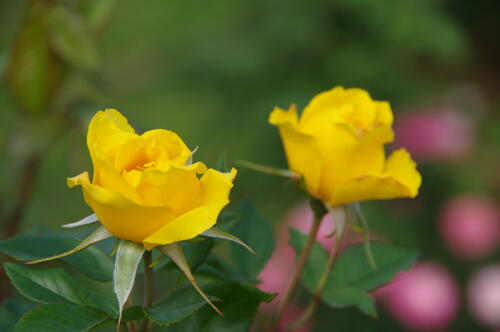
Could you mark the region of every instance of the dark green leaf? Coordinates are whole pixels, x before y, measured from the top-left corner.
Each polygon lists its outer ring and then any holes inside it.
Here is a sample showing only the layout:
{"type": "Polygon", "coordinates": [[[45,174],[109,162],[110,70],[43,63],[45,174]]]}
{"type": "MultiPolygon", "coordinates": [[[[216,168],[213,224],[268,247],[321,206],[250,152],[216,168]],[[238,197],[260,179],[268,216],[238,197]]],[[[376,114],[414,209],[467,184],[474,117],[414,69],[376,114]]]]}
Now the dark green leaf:
{"type": "Polygon", "coordinates": [[[215,306],[209,298],[198,285],[192,273],[189,265],[185,257],[183,249],[180,244],[176,243],[165,245],[158,247],[158,250],[165,255],[177,265],[178,267],[184,274],[188,280],[199,294],[218,314],[222,315],[218,308],[215,306]]]}
{"type": "MultiPolygon", "coordinates": [[[[416,260],[417,254],[414,250],[400,249],[381,243],[372,243],[372,250],[379,269],[374,270],[369,263],[362,243],[353,245],[340,255],[330,275],[322,295],[322,300],[331,306],[339,308],[354,305],[367,314],[375,316],[376,312],[373,300],[367,292],[383,285],[391,280],[397,272],[411,267],[416,260]]],[[[315,243],[307,264],[301,282],[313,293],[327,260],[327,254],[319,244],[315,243]]],[[[298,251],[302,250],[306,240],[306,235],[292,229],[290,240],[293,247],[298,251]]]]}
{"type": "MultiPolygon", "coordinates": [[[[145,310],[146,314],[150,320],[154,321],[157,325],[169,325],[180,321],[188,317],[208,303],[191,287],[184,287],[179,289],[155,306],[145,310]]],[[[208,296],[211,301],[217,301],[218,299],[212,296],[208,296]]]]}
{"type": "Polygon", "coordinates": [[[106,318],[104,315],[86,307],[72,304],[53,303],[39,306],[33,309],[21,318],[14,331],[17,332],[52,332],[56,331],[61,332],[73,332],[88,331],[106,318]]]}
{"type": "Polygon", "coordinates": [[[146,318],[143,308],[144,307],[138,306],[127,307],[123,312],[122,317],[122,321],[126,322],[127,321],[133,321],[142,320],[146,318]]]}
{"type": "MultiPolygon", "coordinates": [[[[59,253],[68,251],[74,248],[80,244],[81,240],[54,236],[55,237],[45,237],[29,235],[23,235],[0,241],[0,251],[21,261],[26,261],[35,260],[59,254],[59,253]]],[[[96,247],[91,247],[70,256],[65,257],[60,260],[76,268],[90,277],[100,280],[112,280],[113,262],[109,256],[96,247]]]]}
{"type": "Polygon", "coordinates": [[[342,308],[352,306],[356,306],[359,310],[368,315],[373,317],[377,317],[377,311],[372,296],[366,292],[361,290],[345,286],[336,288],[334,287],[325,287],[324,291],[322,295],[322,301],[331,306],[335,308],[342,308]]]}
{"type": "Polygon", "coordinates": [[[64,60],[73,65],[85,69],[95,69],[98,61],[97,52],[92,35],[86,24],[78,14],[62,6],[53,6],[46,17],[46,21],[49,31],[50,42],[54,48],[64,60]]]}
{"type": "Polygon", "coordinates": [[[0,331],[13,331],[14,327],[24,313],[31,309],[35,305],[32,303],[14,301],[10,299],[7,299],[3,301],[2,307],[0,313],[0,331]]]}
{"type": "Polygon", "coordinates": [[[180,332],[200,331],[209,332],[219,332],[223,331],[238,332],[245,332],[249,330],[256,313],[259,303],[271,301],[275,295],[263,292],[252,286],[234,282],[231,282],[207,287],[207,291],[221,299],[222,301],[220,306],[224,314],[224,317],[220,317],[207,307],[200,309],[197,313],[182,321],[169,327],[169,331],[180,332]]]}
{"type": "Polygon", "coordinates": [[[274,249],[274,233],[271,226],[256,210],[250,202],[244,202],[238,206],[237,211],[241,214],[241,219],[235,225],[231,231],[231,233],[238,237],[256,251],[257,256],[250,254],[246,249],[239,246],[230,246],[231,255],[236,266],[236,270],[240,271],[243,278],[247,280],[254,281],[267,262],[274,249]]]}
{"type": "Polygon", "coordinates": [[[237,222],[239,222],[241,218],[241,213],[237,211],[235,211],[224,209],[221,213],[218,218],[217,223],[217,227],[218,227],[224,230],[231,230],[237,222]]]}
{"type": "Polygon", "coordinates": [[[115,316],[117,314],[115,301],[111,294],[105,294],[101,291],[96,291],[81,281],[75,279],[60,268],[56,268],[39,270],[11,263],[5,263],[4,266],[6,272],[12,283],[22,295],[34,301],[44,303],[49,303],[58,302],[79,304],[92,307],[101,310],[111,316],[115,316]]]}
{"type": "Polygon", "coordinates": [[[213,241],[210,239],[200,242],[184,244],[183,249],[184,247],[186,257],[188,264],[191,268],[192,271],[194,271],[205,261],[213,246],[213,241]]]}
{"type": "Polygon", "coordinates": [[[392,280],[397,272],[409,269],[415,262],[418,256],[418,252],[413,250],[397,248],[387,244],[376,242],[372,242],[372,249],[373,255],[377,263],[377,270],[373,269],[368,262],[363,244],[356,244],[351,246],[344,252],[339,257],[332,272],[332,285],[348,285],[358,289],[367,291],[372,290],[385,284],[392,280]]]}

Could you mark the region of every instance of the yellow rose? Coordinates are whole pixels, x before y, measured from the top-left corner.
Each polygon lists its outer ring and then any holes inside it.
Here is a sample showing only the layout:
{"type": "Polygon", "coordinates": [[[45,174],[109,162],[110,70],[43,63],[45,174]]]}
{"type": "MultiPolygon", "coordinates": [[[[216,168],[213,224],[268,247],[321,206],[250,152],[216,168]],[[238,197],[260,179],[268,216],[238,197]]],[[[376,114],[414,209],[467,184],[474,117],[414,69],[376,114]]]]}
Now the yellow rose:
{"type": "Polygon", "coordinates": [[[416,169],[416,164],[410,157],[408,152],[403,149],[395,151],[386,159],[384,144],[392,142],[395,136],[392,129],[393,115],[388,102],[372,100],[366,91],[359,89],[345,89],[340,86],[314,96],[299,118],[293,105],[288,111],[277,108],[270,115],[269,122],[278,127],[284,146],[290,169],[304,177],[307,190],[313,196],[334,206],[360,201],[378,199],[387,199],[403,197],[416,197],[422,178],[416,169]]]}
{"type": "Polygon", "coordinates": [[[137,135],[124,116],[116,110],[109,109],[97,113],[90,122],[87,137],[87,143],[94,167],[92,183],[87,172],[68,179],[69,188],[81,184],[86,203],[91,207],[102,224],[111,233],[118,238],[142,243],[149,250],[157,246],[193,238],[214,226],[221,209],[229,202],[228,198],[236,172],[233,168],[230,173],[223,173],[208,168],[201,162],[190,164],[192,153],[177,134],[161,129],[148,131],[141,135],[137,135]]]}

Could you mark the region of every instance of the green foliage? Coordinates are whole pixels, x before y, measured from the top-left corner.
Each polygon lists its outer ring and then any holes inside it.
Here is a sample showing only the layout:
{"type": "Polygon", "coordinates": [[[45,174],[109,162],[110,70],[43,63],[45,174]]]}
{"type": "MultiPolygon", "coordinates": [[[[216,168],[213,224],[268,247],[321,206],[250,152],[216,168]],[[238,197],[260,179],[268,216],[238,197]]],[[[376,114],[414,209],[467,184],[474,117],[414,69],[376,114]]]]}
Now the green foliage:
{"type": "Polygon", "coordinates": [[[206,239],[203,241],[199,241],[195,243],[187,243],[183,246],[185,253],[187,261],[193,272],[205,261],[213,247],[213,239],[206,239]]]}
{"type": "Polygon", "coordinates": [[[15,325],[18,321],[21,316],[35,305],[31,303],[21,302],[9,299],[5,299],[2,304],[0,315],[0,331],[13,331],[15,325]]]}
{"type": "MultiPolygon", "coordinates": [[[[76,247],[80,244],[80,240],[58,236],[45,236],[22,235],[0,241],[0,251],[21,261],[30,261],[53,256],[70,250],[76,247]]],[[[75,254],[61,258],[60,261],[68,264],[89,276],[98,280],[112,280],[113,263],[110,257],[101,250],[96,247],[91,247],[75,254]]]]}
{"type": "Polygon", "coordinates": [[[39,306],[33,309],[21,318],[14,331],[17,332],[52,332],[56,331],[75,332],[87,331],[94,327],[106,319],[105,315],[83,306],[65,303],[53,303],[39,306]]]}
{"type": "MultiPolygon", "coordinates": [[[[228,268],[225,273],[214,274],[210,279],[216,284],[208,284],[207,289],[213,290],[215,296],[207,296],[196,283],[192,268],[211,267],[214,259],[227,268],[229,264],[211,252],[215,240],[203,236],[181,244],[177,243],[157,248],[182,270],[192,286],[172,287],[172,292],[165,298],[156,300],[157,304],[149,308],[135,305],[124,308],[125,302],[130,295],[144,249],[142,245],[128,241],[120,241],[114,264],[114,295],[111,290],[111,284],[98,281],[108,279],[109,271],[97,273],[102,266],[112,267],[113,263],[110,257],[95,247],[84,248],[90,236],[81,243],[75,239],[53,236],[24,235],[0,241],[0,251],[22,261],[32,261],[66,251],[75,247],[83,249],[75,254],[57,259],[68,264],[75,273],[71,274],[60,268],[37,269],[32,266],[5,263],[4,268],[13,285],[24,296],[33,302],[41,304],[24,315],[19,322],[16,331],[25,331],[36,329],[42,331],[53,328],[63,331],[86,331],[98,325],[102,326],[113,323],[121,317],[122,323],[147,319],[158,325],[168,326],[177,329],[187,326],[206,325],[209,330],[218,330],[224,326],[235,331],[247,330],[252,321],[260,302],[272,300],[273,295],[262,292],[249,284],[227,282],[236,278],[241,279],[234,271],[234,267],[228,268]],[[218,310],[211,302],[220,300],[226,318],[216,318],[218,310]],[[62,311],[68,312],[64,317],[58,318],[62,311]],[[214,307],[208,309],[207,303],[214,307]],[[211,261],[206,261],[210,255],[211,261]],[[88,279],[85,274],[94,279],[88,279]]],[[[274,243],[264,245],[257,237],[259,230],[268,230],[267,240],[273,241],[272,230],[248,201],[235,212],[226,211],[220,218],[220,225],[234,228],[255,244],[262,254],[253,265],[248,261],[244,262],[248,274],[244,279],[253,281],[271,254],[274,243]],[[243,220],[248,224],[242,228],[237,228],[236,220],[243,220]]],[[[12,328],[24,312],[34,304],[21,305],[14,302],[6,302],[0,314],[0,326],[12,328]]],[[[207,235],[214,237],[228,239],[235,243],[230,245],[232,257],[242,261],[253,255],[245,247],[238,245],[243,242],[231,234],[217,230],[207,235]]],[[[155,270],[155,274],[172,271],[164,268],[164,264],[160,263],[155,270]]]]}
{"type": "MultiPolygon", "coordinates": [[[[322,294],[321,299],[327,304],[336,308],[355,306],[368,315],[376,316],[376,310],[372,299],[368,292],[387,283],[394,278],[397,272],[409,269],[415,262],[418,255],[416,251],[412,250],[397,248],[387,244],[375,242],[372,245],[372,252],[377,265],[376,271],[370,265],[363,244],[356,244],[349,247],[339,255],[322,294]]],[[[301,280],[307,289],[314,293],[319,279],[327,260],[327,253],[319,244],[315,243],[310,257],[301,280]]],[[[306,241],[307,236],[291,228],[290,242],[297,252],[301,251],[306,241]]]]}
{"type": "MultiPolygon", "coordinates": [[[[146,316],[155,323],[159,325],[167,326],[178,322],[190,316],[205,305],[207,302],[191,287],[181,287],[152,308],[145,309],[146,316]]],[[[209,296],[208,298],[212,301],[217,301],[217,297],[209,296]]]]}
{"type": "Polygon", "coordinates": [[[61,268],[45,269],[33,269],[23,266],[5,262],[4,266],[6,273],[13,284],[21,294],[33,301],[41,303],[71,303],[90,307],[101,311],[111,316],[117,315],[116,303],[111,292],[103,293],[102,290],[94,290],[91,284],[87,284],[82,281],[74,278],[61,268]]]}
{"type": "Polygon", "coordinates": [[[243,247],[234,245],[230,249],[230,253],[236,267],[235,272],[241,275],[245,280],[254,281],[267,262],[273,251],[274,247],[274,233],[270,224],[262,217],[251,203],[247,202],[242,202],[236,210],[241,214],[241,219],[234,226],[231,230],[231,233],[238,237],[255,251],[258,255],[253,255],[249,254],[248,250],[243,247]]]}
{"type": "Polygon", "coordinates": [[[195,315],[179,323],[169,327],[169,331],[180,332],[196,331],[213,332],[218,331],[245,332],[249,329],[252,322],[258,306],[262,302],[270,302],[274,297],[274,295],[263,292],[252,286],[234,282],[229,282],[207,287],[207,291],[221,300],[220,308],[224,313],[224,317],[221,317],[207,307],[203,308],[195,315]]]}

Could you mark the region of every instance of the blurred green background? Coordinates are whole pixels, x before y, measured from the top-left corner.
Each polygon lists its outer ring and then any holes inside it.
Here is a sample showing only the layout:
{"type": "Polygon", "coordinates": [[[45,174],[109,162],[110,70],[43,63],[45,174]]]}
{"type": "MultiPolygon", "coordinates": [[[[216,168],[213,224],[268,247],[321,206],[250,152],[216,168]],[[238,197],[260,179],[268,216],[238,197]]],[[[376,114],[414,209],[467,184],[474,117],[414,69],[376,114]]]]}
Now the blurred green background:
{"type": "MultiPolygon", "coordinates": [[[[494,1],[395,0],[279,1],[190,0],[114,1],[109,0],[47,1],[0,1],[0,69],[2,76],[0,91],[0,210],[5,234],[37,232],[76,220],[89,214],[78,189],[68,190],[64,178],[92,169],[85,145],[86,125],[95,111],[111,107],[120,110],[138,131],[164,127],[177,132],[191,148],[199,146],[196,158],[214,167],[223,152],[229,160],[242,159],[279,167],[287,167],[276,128],[267,124],[267,117],[274,106],[286,107],[295,102],[301,109],[313,95],[336,85],[365,88],[376,99],[390,101],[396,118],[416,109],[458,108],[474,126],[474,146],[466,156],[455,160],[424,160],[418,164],[424,179],[420,197],[414,201],[378,202],[367,204],[367,214],[374,231],[395,243],[419,248],[422,259],[437,261],[446,266],[461,286],[460,312],[449,331],[488,331],[469,314],[465,297],[466,283],[473,271],[484,264],[498,260],[499,251],[472,262],[457,258],[445,247],[437,229],[437,220],[442,203],[457,193],[473,192],[488,196],[498,204],[500,185],[499,168],[500,126],[497,91],[499,80],[499,3],[494,1]]],[[[288,210],[304,198],[284,180],[240,168],[232,198],[234,202],[250,197],[268,220],[277,225],[288,210]]],[[[325,307],[320,312],[315,323],[316,331],[403,331],[407,330],[382,309],[378,320],[366,317],[354,309],[332,311],[325,307]]]]}

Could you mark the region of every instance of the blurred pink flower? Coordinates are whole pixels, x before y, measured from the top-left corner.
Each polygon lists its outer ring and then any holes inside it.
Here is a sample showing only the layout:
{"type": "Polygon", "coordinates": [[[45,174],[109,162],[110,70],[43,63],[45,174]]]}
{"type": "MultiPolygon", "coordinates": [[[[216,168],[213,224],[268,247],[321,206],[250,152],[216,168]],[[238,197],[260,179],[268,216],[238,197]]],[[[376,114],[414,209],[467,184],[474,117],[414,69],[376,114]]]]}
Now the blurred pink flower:
{"type": "Polygon", "coordinates": [[[439,228],[445,243],[457,256],[465,258],[480,258],[492,253],[496,250],[500,242],[500,214],[494,202],[488,198],[480,195],[470,194],[465,194],[456,197],[447,202],[443,208],[439,221],[439,228]]]}
{"type": "Polygon", "coordinates": [[[375,295],[401,324],[410,329],[420,331],[431,331],[442,330],[449,326],[456,316],[459,303],[459,291],[456,283],[445,268],[439,264],[427,262],[419,262],[409,271],[400,273],[395,280],[388,285],[376,291],[375,295]]]}
{"type": "Polygon", "coordinates": [[[497,264],[484,267],[474,274],[468,286],[467,292],[470,311],[479,322],[489,327],[496,328],[500,328],[500,265],[497,264]]]}
{"type": "Polygon", "coordinates": [[[410,152],[412,156],[418,160],[424,160],[439,161],[460,159],[468,155],[474,144],[474,135],[473,124],[462,112],[450,109],[439,110],[427,109],[422,109],[399,115],[395,124],[396,138],[396,145],[400,147],[404,147],[410,152]]]}
{"type": "MultiPolygon", "coordinates": [[[[301,204],[289,212],[280,225],[276,247],[272,256],[258,277],[260,281],[259,288],[267,292],[278,293],[277,297],[269,303],[264,303],[261,308],[266,311],[274,311],[281,299],[282,292],[286,286],[295,262],[295,253],[292,247],[288,244],[289,236],[289,227],[292,227],[302,232],[306,233],[310,230],[313,219],[313,214],[308,204],[301,204]]],[[[333,244],[335,237],[326,237],[333,232],[335,228],[332,217],[329,213],[324,218],[320,227],[317,238],[318,242],[322,244],[325,249],[329,250],[333,244]]]]}

